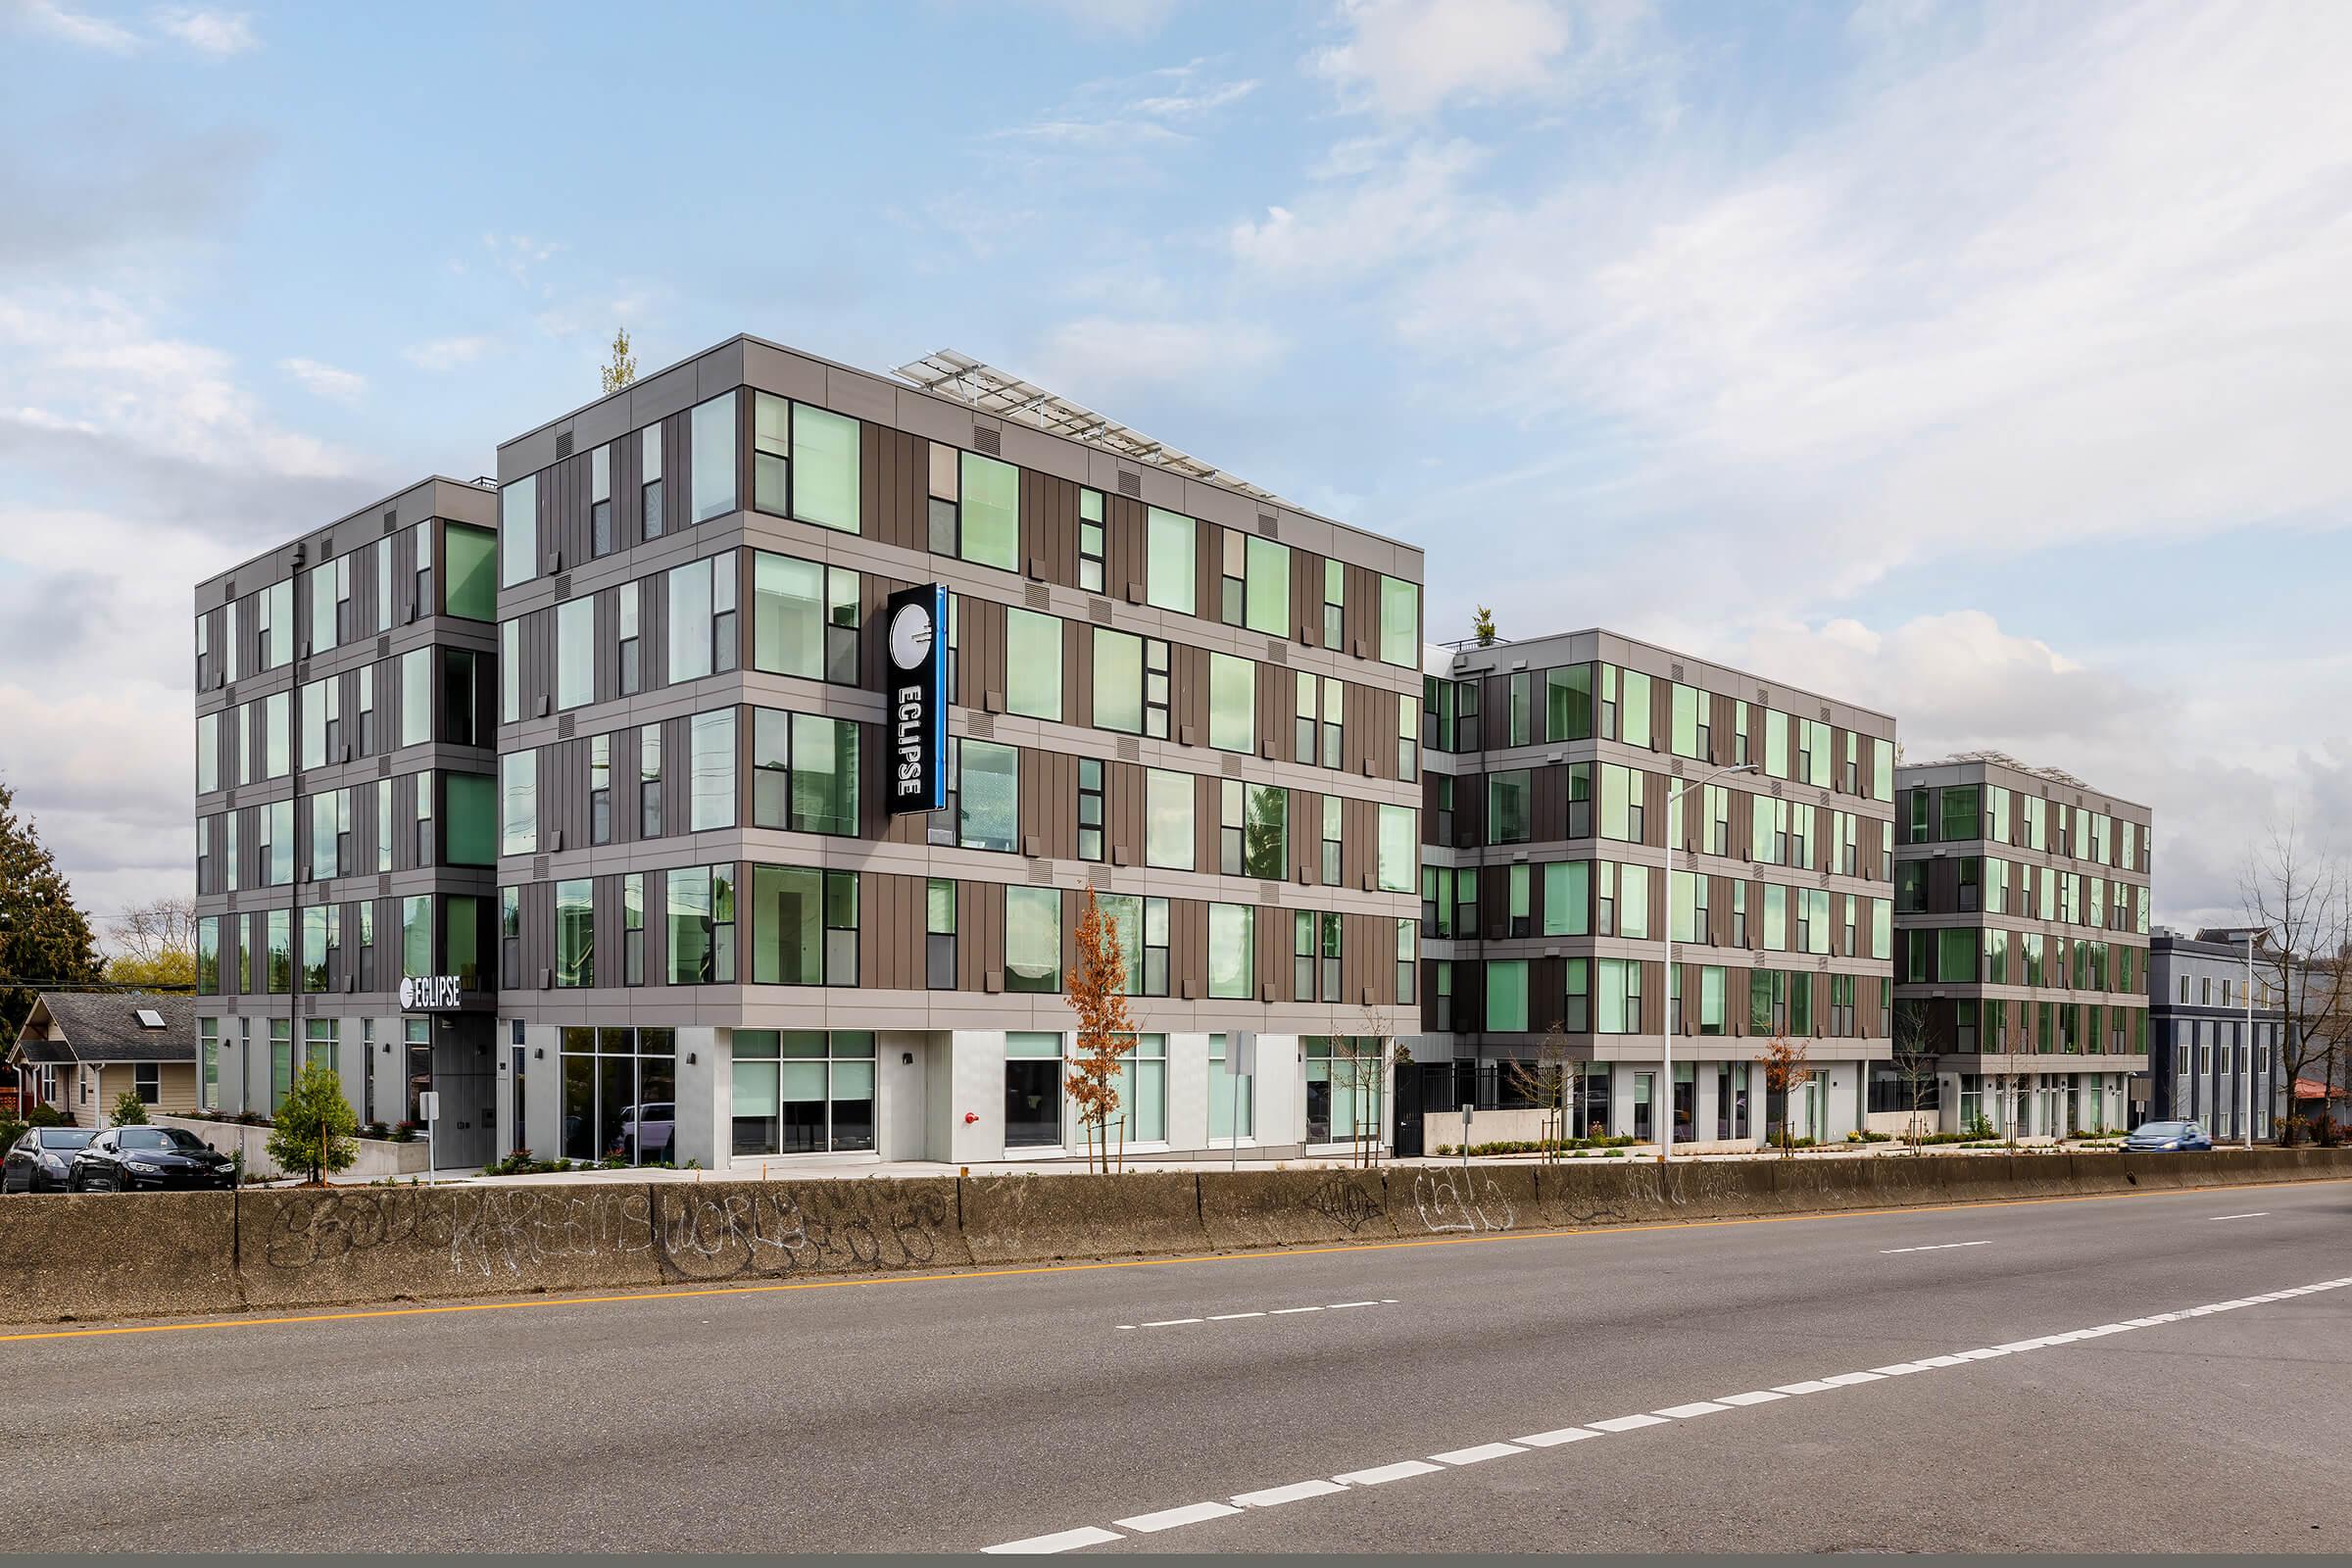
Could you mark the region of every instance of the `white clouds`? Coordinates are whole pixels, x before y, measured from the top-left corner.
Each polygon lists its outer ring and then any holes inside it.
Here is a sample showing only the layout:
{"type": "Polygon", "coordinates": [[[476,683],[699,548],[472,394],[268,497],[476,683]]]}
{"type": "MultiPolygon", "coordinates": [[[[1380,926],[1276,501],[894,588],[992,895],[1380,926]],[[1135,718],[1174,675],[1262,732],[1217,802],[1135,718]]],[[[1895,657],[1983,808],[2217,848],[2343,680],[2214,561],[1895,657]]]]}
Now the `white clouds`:
{"type": "Polygon", "coordinates": [[[280,360],[278,368],[315,395],[333,401],[349,404],[358,402],[367,391],[367,381],[363,375],[306,358],[297,357],[280,360]]]}
{"type": "Polygon", "coordinates": [[[1279,333],[1240,322],[1205,323],[1182,320],[1125,319],[1097,316],[1070,321],[1051,331],[1042,346],[1040,374],[1045,383],[1083,403],[1098,402],[1105,393],[1144,386],[1227,384],[1257,374],[1279,361],[1288,347],[1279,333]]]}
{"type": "Polygon", "coordinates": [[[1033,121],[990,132],[985,140],[1062,154],[1123,155],[1132,158],[1192,143],[1207,128],[1203,122],[1220,111],[1250,97],[1261,84],[1256,78],[1216,78],[1211,60],[1198,59],[1132,76],[1084,82],[1052,112],[1033,121]]]}
{"type": "Polygon", "coordinates": [[[112,53],[128,53],[140,46],[137,35],[118,24],[71,11],[55,0],[15,0],[14,10],[24,25],[64,42],[112,53]]]}
{"type": "Polygon", "coordinates": [[[402,350],[403,358],[417,368],[433,371],[447,371],[474,362],[492,347],[494,340],[487,336],[467,335],[442,338],[412,345],[402,350]]]}
{"type": "Polygon", "coordinates": [[[14,0],[13,9],[23,24],[63,43],[124,56],[138,51],[157,38],[168,38],[210,58],[222,59],[260,46],[247,15],[179,7],[159,8],[150,17],[153,34],[143,34],[122,24],[68,9],[60,0],[14,0]]]}
{"type": "Polygon", "coordinates": [[[1550,80],[1552,66],[1570,46],[1571,28],[1564,11],[1547,0],[1343,0],[1339,15],[1351,31],[1347,41],[1316,52],[1309,68],[1341,88],[1344,97],[1358,107],[1397,116],[1425,115],[1451,100],[1503,98],[1539,90],[1550,80]]]}
{"type": "Polygon", "coordinates": [[[1367,164],[1360,144],[1343,150],[1336,171],[1364,172],[1364,178],[1336,178],[1314,188],[1294,205],[1271,207],[1261,220],[1241,222],[1228,231],[1228,245],[1236,260],[1265,281],[1292,281],[1321,287],[1334,276],[1375,270],[1446,244],[1446,236],[1462,221],[1461,184],[1485,157],[1473,144],[1459,139],[1437,143],[1417,143],[1367,164]]]}
{"type": "Polygon", "coordinates": [[[216,12],[183,7],[172,7],[158,10],[153,21],[160,31],[202,53],[222,58],[259,47],[247,14],[216,12]]]}

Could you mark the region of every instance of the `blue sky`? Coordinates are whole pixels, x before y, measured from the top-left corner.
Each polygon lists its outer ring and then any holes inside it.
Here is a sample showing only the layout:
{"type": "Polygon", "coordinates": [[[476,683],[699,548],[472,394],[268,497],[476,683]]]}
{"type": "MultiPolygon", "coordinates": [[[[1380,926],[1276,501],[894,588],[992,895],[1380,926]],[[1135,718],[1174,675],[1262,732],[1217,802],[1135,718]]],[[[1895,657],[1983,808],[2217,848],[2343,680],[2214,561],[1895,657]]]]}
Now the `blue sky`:
{"type": "Polygon", "coordinates": [[[1600,0],[1339,0],[1243,5],[1160,0],[928,0],[898,6],[183,6],[0,0],[0,760],[95,908],[187,886],[187,587],[241,555],[431,471],[485,472],[496,442],[592,396],[604,342],[624,321],[648,369],[744,329],[878,370],[950,346],[1006,367],[1316,509],[1430,546],[1432,634],[1457,633],[1486,602],[1510,635],[1603,623],[1896,711],[1912,758],[1996,745],[2157,807],[2159,909],[2176,918],[2227,917],[2246,850],[2272,817],[2321,836],[2351,803],[2333,619],[2345,575],[2352,381],[2352,7],[2129,5],[2030,8],[1901,0],[1780,7],[1600,0]]]}

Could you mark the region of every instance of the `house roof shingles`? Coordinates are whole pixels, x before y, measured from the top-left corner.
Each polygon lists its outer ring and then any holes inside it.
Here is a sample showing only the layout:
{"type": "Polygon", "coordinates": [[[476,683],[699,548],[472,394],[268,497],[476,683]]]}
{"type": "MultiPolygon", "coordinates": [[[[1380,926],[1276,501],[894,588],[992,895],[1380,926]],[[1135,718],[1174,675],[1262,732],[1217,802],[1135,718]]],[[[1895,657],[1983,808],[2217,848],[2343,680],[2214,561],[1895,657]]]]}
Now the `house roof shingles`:
{"type": "Polygon", "coordinates": [[[74,1062],[194,1061],[196,999],[188,994],[138,992],[117,993],[42,993],[27,1024],[46,1013],[50,1026],[50,1038],[40,1040],[22,1032],[16,1046],[26,1060],[38,1062],[74,1062]],[[137,1015],[142,1008],[161,1015],[163,1028],[142,1025],[137,1015]]]}

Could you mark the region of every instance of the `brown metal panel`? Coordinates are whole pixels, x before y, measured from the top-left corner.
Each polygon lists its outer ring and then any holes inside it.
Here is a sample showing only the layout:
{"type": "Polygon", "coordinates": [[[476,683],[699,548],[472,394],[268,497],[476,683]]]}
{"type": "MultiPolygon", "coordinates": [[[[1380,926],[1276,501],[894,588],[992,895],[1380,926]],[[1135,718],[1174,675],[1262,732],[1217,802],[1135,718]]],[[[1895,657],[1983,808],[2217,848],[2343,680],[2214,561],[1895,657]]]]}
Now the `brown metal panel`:
{"type": "Polygon", "coordinates": [[[1192,728],[1195,745],[1206,749],[1208,742],[1209,699],[1208,692],[1208,660],[1206,651],[1191,644],[1176,642],[1170,644],[1171,697],[1171,721],[1176,733],[1171,738],[1181,741],[1185,728],[1192,728]]]}
{"type": "Polygon", "coordinates": [[[1195,529],[1196,557],[1195,612],[1199,618],[1214,623],[1221,622],[1223,528],[1204,521],[1197,521],[1195,529]]]}
{"type": "Polygon", "coordinates": [[[928,533],[928,444],[922,438],[869,422],[860,422],[860,531],[864,536],[910,550],[926,550],[928,533]]]}
{"type": "Polygon", "coordinates": [[[1197,774],[1195,778],[1195,818],[1196,832],[1194,868],[1204,873],[1215,873],[1220,866],[1219,834],[1221,823],[1221,777],[1213,774],[1197,774]]]}
{"type": "Polygon", "coordinates": [[[989,692],[1004,693],[1005,682],[1005,605],[968,594],[958,595],[956,662],[959,692],[952,699],[962,707],[983,709],[989,692]]]}
{"type": "Polygon", "coordinates": [[[1145,584],[1147,523],[1148,510],[1142,502],[1117,494],[1105,493],[1104,585],[1106,594],[1117,603],[1128,603],[1131,584],[1140,600],[1145,584]]]}
{"type": "Polygon", "coordinates": [[[1076,757],[1024,747],[1018,751],[1020,781],[1019,817],[1025,855],[1029,840],[1036,840],[1045,858],[1077,858],[1076,757]]]}
{"type": "Polygon", "coordinates": [[[1147,771],[1140,763],[1105,762],[1104,779],[1104,858],[1113,865],[1141,866],[1144,862],[1146,835],[1147,771]]]}
{"type": "Polygon", "coordinates": [[[1350,657],[1376,658],[1379,650],[1378,606],[1379,574],[1365,567],[1349,564],[1344,570],[1343,635],[1347,646],[1339,651],[1350,657]]]}
{"type": "Polygon", "coordinates": [[[1078,484],[1056,476],[1023,468],[1019,485],[1019,569],[1024,576],[1033,576],[1032,565],[1043,564],[1042,580],[1067,587],[1078,587],[1078,484]]]}
{"type": "Polygon", "coordinates": [[[1204,901],[1178,899],[1170,902],[1170,994],[1172,998],[1184,999],[1189,984],[1192,999],[1206,998],[1207,905],[1204,901]]]}
{"type": "Polygon", "coordinates": [[[1320,879],[1321,817],[1324,796],[1306,791],[1293,790],[1288,793],[1290,814],[1288,875],[1293,884],[1316,885],[1320,879]]]}
{"type": "Polygon", "coordinates": [[[1322,602],[1323,557],[1294,547],[1291,553],[1291,618],[1294,640],[1304,646],[1319,646],[1322,641],[1322,602]]]}

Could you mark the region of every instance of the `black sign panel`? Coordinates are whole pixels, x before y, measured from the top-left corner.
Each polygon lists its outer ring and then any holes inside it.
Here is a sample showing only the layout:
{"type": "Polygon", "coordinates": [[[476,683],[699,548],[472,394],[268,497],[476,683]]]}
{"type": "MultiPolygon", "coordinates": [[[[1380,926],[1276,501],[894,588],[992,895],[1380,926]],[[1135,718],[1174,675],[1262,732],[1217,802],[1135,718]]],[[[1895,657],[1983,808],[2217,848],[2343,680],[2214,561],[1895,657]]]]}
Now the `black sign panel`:
{"type": "Polygon", "coordinates": [[[948,591],[941,584],[905,588],[891,595],[886,608],[885,626],[888,766],[886,795],[890,814],[941,810],[946,804],[947,743],[946,649],[948,591]]]}

